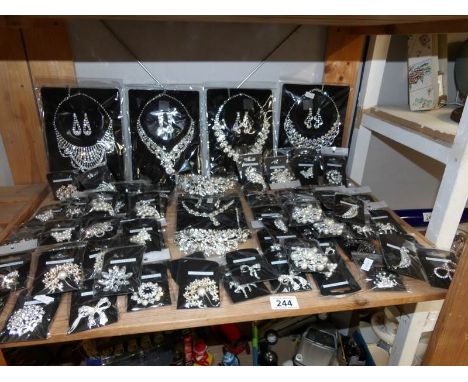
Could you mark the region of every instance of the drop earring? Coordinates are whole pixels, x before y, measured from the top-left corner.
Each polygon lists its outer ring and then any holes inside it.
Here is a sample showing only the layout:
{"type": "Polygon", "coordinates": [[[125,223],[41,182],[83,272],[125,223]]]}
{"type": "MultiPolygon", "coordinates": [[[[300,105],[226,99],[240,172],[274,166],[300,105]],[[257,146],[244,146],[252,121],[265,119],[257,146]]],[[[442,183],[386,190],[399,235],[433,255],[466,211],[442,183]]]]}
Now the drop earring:
{"type": "Polygon", "coordinates": [[[313,114],[312,108],[309,108],[308,110],[308,114],[305,119],[304,121],[304,125],[305,125],[307,129],[311,129],[312,128],[312,124],[315,118],[313,114]]]}
{"type": "Polygon", "coordinates": [[[84,113],[83,128],[83,134],[87,136],[91,135],[92,132],[89,120],[88,119],[87,113],[84,113]]]}
{"type": "Polygon", "coordinates": [[[73,113],[73,120],[72,131],[73,135],[78,136],[80,136],[82,132],[82,130],[77,117],[76,113],[73,113]]]}

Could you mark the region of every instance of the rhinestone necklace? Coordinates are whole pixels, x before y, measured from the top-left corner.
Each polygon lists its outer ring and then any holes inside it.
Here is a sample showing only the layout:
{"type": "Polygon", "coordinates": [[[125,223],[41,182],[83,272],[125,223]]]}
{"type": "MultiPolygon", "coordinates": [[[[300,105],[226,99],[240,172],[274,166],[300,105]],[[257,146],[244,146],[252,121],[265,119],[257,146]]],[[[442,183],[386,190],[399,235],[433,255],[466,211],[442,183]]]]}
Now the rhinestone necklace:
{"type": "Polygon", "coordinates": [[[174,97],[161,93],[148,101],[143,107],[137,119],[137,131],[140,138],[147,148],[160,162],[165,171],[169,176],[175,173],[174,167],[176,162],[180,157],[180,156],[187,148],[193,139],[195,131],[195,124],[193,119],[183,103],[174,97]],[[183,138],[170,150],[163,146],[159,146],[154,140],[147,135],[141,123],[141,118],[147,106],[160,97],[165,97],[169,98],[180,105],[190,120],[190,124],[187,132],[183,138]]]}
{"type": "MultiPolygon", "coordinates": [[[[320,149],[322,147],[331,145],[336,137],[339,133],[341,123],[340,122],[340,116],[338,108],[333,99],[325,92],[319,89],[313,89],[306,93],[317,93],[329,99],[333,106],[337,114],[337,117],[331,128],[324,134],[316,138],[309,138],[303,135],[296,129],[295,125],[290,116],[291,111],[299,104],[295,102],[288,112],[284,124],[284,130],[292,146],[296,148],[300,148],[304,147],[316,149],[320,149]]],[[[301,98],[301,100],[305,97],[305,93],[301,98]]]]}
{"type": "Polygon", "coordinates": [[[262,106],[255,98],[243,93],[239,93],[228,98],[224,102],[219,108],[215,116],[213,127],[214,135],[218,145],[225,154],[237,163],[239,163],[239,156],[242,154],[240,148],[234,148],[227,142],[226,133],[229,130],[224,119],[220,121],[221,115],[227,103],[238,97],[245,97],[253,101],[259,108],[263,120],[261,129],[257,136],[255,141],[244,154],[258,154],[262,153],[263,146],[268,138],[270,124],[268,120],[267,114],[262,106]]]}
{"type": "Polygon", "coordinates": [[[212,223],[216,226],[220,226],[220,222],[217,220],[216,216],[226,211],[233,203],[234,205],[234,200],[231,200],[223,206],[208,213],[206,212],[202,212],[194,210],[187,206],[185,202],[183,201],[182,200],[182,205],[185,210],[186,211],[190,214],[199,217],[209,218],[212,223]]]}
{"type": "Polygon", "coordinates": [[[66,158],[70,158],[73,167],[81,171],[86,171],[97,166],[105,160],[105,155],[114,151],[115,145],[112,120],[110,116],[103,106],[95,99],[83,93],[75,93],[77,94],[66,96],[58,105],[55,111],[53,121],[53,125],[57,141],[59,151],[62,157],[66,158]],[[77,146],[67,141],[63,135],[59,131],[56,125],[57,115],[63,103],[77,96],[82,96],[87,98],[96,104],[108,120],[108,125],[103,136],[90,146],[77,146]]]}

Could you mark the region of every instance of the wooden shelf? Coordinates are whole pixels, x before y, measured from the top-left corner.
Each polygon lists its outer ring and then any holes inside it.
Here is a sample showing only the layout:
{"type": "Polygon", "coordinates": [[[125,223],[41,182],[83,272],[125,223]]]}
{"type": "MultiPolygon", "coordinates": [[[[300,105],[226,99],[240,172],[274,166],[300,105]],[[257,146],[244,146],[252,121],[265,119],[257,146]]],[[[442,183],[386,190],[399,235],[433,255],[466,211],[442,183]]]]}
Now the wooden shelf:
{"type": "Polygon", "coordinates": [[[377,106],[363,111],[365,114],[376,117],[384,121],[397,124],[403,127],[433,139],[442,141],[447,143],[452,144],[455,136],[457,132],[458,124],[450,119],[450,114],[456,108],[451,106],[447,106],[433,110],[427,111],[411,111],[408,106],[377,106]]]}
{"type": "MultiPolygon", "coordinates": [[[[146,310],[137,312],[126,312],[126,296],[118,296],[118,304],[120,317],[117,323],[104,327],[71,335],[67,335],[71,295],[68,293],[63,296],[55,318],[50,329],[50,337],[46,340],[0,344],[0,348],[5,348],[74,341],[86,339],[188,328],[237,322],[241,322],[333,312],[406,304],[443,299],[446,293],[444,289],[433,288],[424,282],[408,278],[403,278],[409,292],[377,292],[366,290],[363,282],[359,280],[359,271],[356,267],[342,252],[341,254],[348,267],[359,282],[363,290],[354,294],[338,298],[321,296],[316,285],[313,291],[287,294],[296,296],[300,307],[296,310],[272,310],[268,296],[236,304],[231,303],[229,298],[223,287],[221,287],[221,307],[204,309],[176,309],[178,287],[170,277],[169,283],[172,302],[171,306],[146,310]]],[[[167,217],[168,225],[165,232],[165,237],[173,259],[182,256],[170,239],[175,229],[175,213],[176,203],[174,199],[168,208],[167,217]]],[[[0,327],[4,326],[6,320],[14,305],[15,296],[11,296],[0,318],[0,327]]],[[[428,245],[427,240],[414,230],[409,229],[421,244],[428,245]]],[[[258,243],[255,236],[250,240],[241,247],[256,247],[258,243]]],[[[251,212],[242,198],[244,210],[247,220],[251,219],[251,212]]],[[[407,224],[400,220],[401,224],[407,228],[407,224]]],[[[313,283],[312,279],[309,274],[309,280],[313,283]]]]}

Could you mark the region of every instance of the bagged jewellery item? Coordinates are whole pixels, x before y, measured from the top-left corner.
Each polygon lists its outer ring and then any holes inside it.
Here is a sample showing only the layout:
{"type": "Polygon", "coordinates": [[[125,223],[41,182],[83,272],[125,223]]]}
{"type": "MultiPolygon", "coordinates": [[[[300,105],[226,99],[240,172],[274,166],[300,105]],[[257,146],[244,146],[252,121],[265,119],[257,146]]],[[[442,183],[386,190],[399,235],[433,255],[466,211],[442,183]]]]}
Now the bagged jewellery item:
{"type": "Polygon", "coordinates": [[[42,207],[38,209],[35,213],[30,219],[27,226],[34,227],[32,226],[44,225],[48,222],[55,220],[62,219],[64,218],[64,209],[62,204],[58,203],[52,203],[54,204],[49,204],[42,207]]]}
{"type": "Polygon", "coordinates": [[[94,296],[101,297],[115,295],[128,294],[138,289],[140,285],[140,278],[142,261],[145,248],[144,246],[122,246],[124,247],[112,248],[107,250],[104,256],[103,262],[102,271],[94,280],[94,296]]]}
{"type": "Polygon", "coordinates": [[[380,246],[380,242],[377,240],[373,240],[359,239],[351,230],[347,230],[340,238],[336,239],[338,243],[343,250],[347,257],[351,259],[351,253],[354,252],[372,253],[381,255],[382,253],[380,246]]]}
{"type": "Polygon", "coordinates": [[[295,272],[312,272],[323,273],[328,277],[332,275],[338,265],[330,259],[322,250],[319,244],[320,243],[316,241],[299,239],[289,239],[284,241],[283,245],[287,248],[289,257],[289,262],[291,270],[295,272]]]}
{"type": "Polygon", "coordinates": [[[115,180],[106,164],[102,164],[94,168],[88,170],[82,173],[77,176],[77,181],[81,190],[91,190],[97,192],[117,192],[116,188],[114,185],[115,180]]]}
{"type": "Polygon", "coordinates": [[[220,196],[234,192],[237,184],[237,180],[235,176],[215,176],[193,175],[178,175],[176,181],[178,194],[185,195],[192,197],[199,197],[220,196]]]}
{"type": "Polygon", "coordinates": [[[327,277],[327,275],[323,273],[312,273],[312,276],[319,287],[321,294],[325,296],[338,296],[359,291],[361,288],[348,269],[340,255],[336,254],[337,255],[328,255],[329,260],[335,264],[336,264],[336,268],[331,275],[327,277]]]}
{"type": "Polygon", "coordinates": [[[270,280],[270,283],[273,293],[285,293],[307,291],[312,290],[312,286],[308,280],[306,274],[298,272],[292,271],[288,262],[288,259],[286,255],[279,253],[269,253],[264,255],[272,267],[278,272],[279,276],[274,280],[270,280]]]}
{"type": "Polygon", "coordinates": [[[176,174],[198,174],[201,169],[200,136],[199,130],[200,110],[200,91],[192,89],[177,90],[163,89],[133,89],[128,90],[129,117],[132,146],[132,156],[133,178],[138,179],[143,176],[154,182],[166,183],[172,185],[176,174]]]}
{"type": "Polygon", "coordinates": [[[118,321],[118,317],[117,296],[111,296],[98,298],[93,296],[93,292],[92,283],[86,283],[90,285],[82,290],[74,292],[72,295],[69,319],[69,328],[67,334],[71,334],[105,326],[112,324],[118,321]]]}
{"type": "Polygon", "coordinates": [[[267,150],[272,149],[273,134],[272,123],[272,113],[273,95],[271,89],[245,89],[213,88],[207,90],[206,96],[209,137],[210,173],[214,175],[225,175],[235,172],[237,166],[240,162],[240,156],[244,154],[264,154],[267,150]]]}
{"type": "Polygon", "coordinates": [[[165,206],[162,198],[159,192],[152,191],[141,193],[129,195],[130,215],[135,218],[147,218],[160,219],[164,218],[165,214],[165,206]]]}
{"type": "Polygon", "coordinates": [[[323,213],[322,209],[319,204],[319,203],[311,201],[312,202],[297,202],[293,203],[288,206],[289,212],[289,226],[293,227],[302,226],[308,226],[314,223],[321,221],[323,217],[323,213]]]}
{"type": "Polygon", "coordinates": [[[99,276],[102,270],[103,263],[104,257],[106,250],[110,248],[117,247],[120,245],[120,239],[117,235],[117,237],[98,241],[88,242],[85,249],[83,256],[83,276],[85,281],[92,280],[99,276]]]}
{"type": "Polygon", "coordinates": [[[276,218],[272,217],[265,217],[261,219],[262,227],[266,229],[269,233],[275,240],[279,240],[284,239],[293,238],[297,236],[297,230],[293,227],[288,226],[286,219],[280,217],[276,218]]]}
{"type": "Polygon", "coordinates": [[[220,299],[219,280],[220,276],[219,271],[219,266],[217,262],[207,260],[189,259],[184,259],[178,266],[177,282],[179,286],[179,293],[177,303],[177,309],[202,308],[217,307],[221,306],[220,299]]]}
{"type": "Polygon", "coordinates": [[[247,226],[240,201],[238,197],[233,197],[213,198],[178,198],[177,225],[177,231],[193,228],[210,229],[232,229],[247,228],[247,226]]]}
{"type": "Polygon", "coordinates": [[[11,292],[10,290],[0,290],[0,315],[2,311],[6,304],[11,292]]]}
{"type": "Polygon", "coordinates": [[[112,192],[98,192],[96,193],[92,193],[88,195],[88,200],[86,208],[86,216],[115,216],[116,214],[115,212],[116,194],[112,192]]]}
{"type": "Polygon", "coordinates": [[[239,172],[239,178],[242,184],[244,193],[255,192],[262,192],[268,190],[268,186],[263,175],[262,156],[258,154],[256,155],[250,154],[252,155],[244,155],[240,156],[239,162],[237,164],[238,174],[239,172]]]}
{"type": "Polygon", "coordinates": [[[405,232],[398,222],[391,216],[389,212],[382,210],[369,210],[370,216],[370,220],[375,228],[379,235],[394,234],[398,233],[403,234],[405,232]]]}
{"type": "Polygon", "coordinates": [[[227,271],[241,284],[246,284],[275,279],[279,276],[275,268],[270,265],[265,257],[259,253],[257,249],[251,248],[234,251],[226,254],[227,271]]]}
{"type": "Polygon", "coordinates": [[[44,227],[42,226],[29,227],[25,225],[21,225],[17,230],[10,234],[6,240],[4,240],[0,246],[0,256],[4,255],[33,250],[37,247],[38,243],[38,239],[42,232],[44,227]]]}
{"type": "Polygon", "coordinates": [[[122,138],[121,115],[121,100],[119,88],[75,87],[41,87],[40,92],[44,130],[47,146],[50,171],[75,170],[83,172],[102,164],[106,164],[115,178],[123,181],[124,173],[124,154],[122,138]]]}
{"type": "Polygon", "coordinates": [[[290,166],[289,161],[287,156],[270,156],[265,159],[265,168],[264,170],[265,176],[271,190],[283,189],[300,187],[300,182],[296,178],[290,166]]]}
{"type": "Polygon", "coordinates": [[[13,291],[26,288],[29,274],[31,258],[31,252],[26,252],[22,253],[18,253],[13,255],[4,256],[0,257],[0,291],[8,290],[13,291]]]}
{"type": "Polygon", "coordinates": [[[53,195],[55,200],[63,201],[76,198],[78,191],[78,183],[76,179],[77,175],[77,171],[59,171],[47,174],[48,183],[53,195]]]}
{"type": "Polygon", "coordinates": [[[340,155],[336,154],[332,155],[326,155],[322,153],[323,171],[323,184],[337,186],[342,185],[347,186],[346,165],[346,161],[347,157],[344,155],[340,155]]]}
{"type": "Polygon", "coordinates": [[[35,272],[32,290],[32,295],[50,295],[59,294],[80,289],[84,280],[82,265],[85,246],[84,242],[79,244],[67,244],[53,247],[42,251],[38,251],[39,255],[35,272]]]}
{"type": "Polygon", "coordinates": [[[341,221],[350,224],[365,224],[366,222],[365,206],[363,201],[358,199],[357,197],[351,196],[344,194],[337,193],[335,196],[335,202],[334,213],[336,218],[341,221]]]}
{"type": "Polygon", "coordinates": [[[144,263],[142,267],[141,279],[141,283],[138,289],[131,294],[128,295],[127,302],[127,312],[142,310],[148,308],[159,307],[169,305],[171,304],[171,300],[167,274],[167,268],[165,264],[161,263],[144,263]]]}
{"type": "Polygon", "coordinates": [[[39,245],[42,246],[48,245],[69,243],[78,241],[80,237],[81,221],[76,219],[74,220],[70,220],[52,221],[46,224],[45,228],[39,239],[39,245]]]}
{"type": "Polygon", "coordinates": [[[114,237],[117,233],[119,229],[120,223],[120,218],[96,217],[93,218],[84,218],[82,221],[82,227],[80,233],[82,241],[96,241],[105,240],[114,237]]]}
{"type": "Polygon", "coordinates": [[[346,232],[346,228],[345,224],[340,222],[332,217],[325,214],[323,214],[322,219],[319,221],[312,223],[312,227],[314,231],[317,238],[326,238],[337,237],[341,236],[346,232]]]}
{"type": "Polygon", "coordinates": [[[334,211],[335,205],[335,194],[341,190],[344,189],[344,186],[337,186],[339,187],[332,186],[332,190],[327,189],[323,191],[323,187],[320,188],[315,190],[314,194],[316,197],[320,202],[322,206],[325,210],[334,211]]]}
{"type": "Polygon", "coordinates": [[[284,250],[282,245],[281,244],[281,239],[276,238],[276,237],[271,235],[269,231],[265,229],[262,229],[257,232],[257,236],[260,246],[261,250],[265,253],[276,252],[283,252],[284,250]]]}
{"type": "Polygon", "coordinates": [[[164,243],[160,223],[154,219],[146,219],[140,218],[138,219],[126,219],[121,221],[122,231],[122,242],[126,245],[145,245],[145,254],[160,251],[164,248],[164,243]]]}
{"type": "Polygon", "coordinates": [[[79,198],[68,202],[63,205],[64,211],[64,215],[66,219],[74,219],[83,217],[86,213],[87,199],[85,198],[79,198]]]}
{"type": "Polygon", "coordinates": [[[178,275],[179,265],[187,259],[195,259],[204,260],[205,258],[204,253],[202,252],[196,252],[181,258],[173,260],[170,261],[170,265],[169,267],[171,275],[173,279],[177,284],[178,281],[177,279],[178,275]]]}
{"type": "Polygon", "coordinates": [[[380,240],[383,252],[384,260],[385,263],[388,268],[401,275],[411,277],[425,281],[425,278],[422,265],[417,254],[417,248],[416,243],[413,237],[408,235],[402,235],[393,234],[389,235],[380,235],[380,240]]]}
{"type": "MultiPolygon", "coordinates": [[[[273,219],[281,218],[279,219],[287,220],[287,215],[283,208],[280,204],[273,204],[269,205],[265,205],[253,207],[251,208],[254,221],[262,221],[266,218],[273,219]]],[[[253,228],[259,228],[263,226],[261,225],[258,227],[253,228]]]]}
{"type": "Polygon", "coordinates": [[[0,333],[0,343],[10,342],[27,341],[45,339],[49,336],[49,327],[54,317],[60,301],[60,296],[39,296],[34,300],[25,290],[18,295],[13,311],[9,316],[4,327],[0,333]]]}
{"type": "Polygon", "coordinates": [[[349,226],[351,229],[355,237],[362,240],[374,240],[378,238],[376,227],[369,223],[350,223],[349,226]]]}
{"type": "Polygon", "coordinates": [[[302,186],[313,185],[317,185],[319,182],[319,178],[321,173],[320,162],[320,155],[317,151],[312,149],[303,148],[301,149],[295,149],[290,151],[290,161],[289,159],[290,166],[295,176],[300,182],[302,186]]]}
{"type": "Polygon", "coordinates": [[[349,86],[299,84],[284,83],[282,87],[278,148],[286,147],[314,149],[319,150],[325,146],[335,146],[341,144],[342,128],[344,123],[349,92],[349,86]]]}
{"type": "Polygon", "coordinates": [[[274,205],[279,205],[280,203],[276,195],[272,193],[255,192],[251,192],[246,194],[246,198],[249,206],[252,208],[267,206],[274,205]]]}
{"type": "Polygon", "coordinates": [[[248,283],[243,284],[231,274],[226,271],[223,276],[223,283],[224,287],[233,303],[237,303],[264,296],[271,294],[268,288],[264,282],[248,283]]]}
{"type": "Polygon", "coordinates": [[[423,266],[428,280],[431,286],[435,287],[448,289],[456,271],[457,263],[455,256],[450,252],[437,249],[427,248],[418,248],[417,252],[420,260],[423,266]]]}
{"type": "Polygon", "coordinates": [[[406,291],[406,288],[401,278],[398,274],[387,268],[384,264],[383,258],[381,255],[368,253],[356,252],[352,252],[352,258],[359,270],[369,289],[376,291],[406,291]]]}

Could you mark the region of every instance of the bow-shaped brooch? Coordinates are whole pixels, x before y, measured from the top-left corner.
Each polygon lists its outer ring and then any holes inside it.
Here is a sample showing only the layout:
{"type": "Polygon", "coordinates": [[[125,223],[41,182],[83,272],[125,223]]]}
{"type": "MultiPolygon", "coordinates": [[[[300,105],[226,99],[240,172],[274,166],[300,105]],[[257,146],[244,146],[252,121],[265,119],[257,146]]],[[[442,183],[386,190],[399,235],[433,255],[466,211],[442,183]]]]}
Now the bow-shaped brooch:
{"type": "Polygon", "coordinates": [[[94,307],[85,305],[81,306],[78,310],[78,316],[74,321],[68,332],[69,334],[73,332],[77,327],[83,318],[87,318],[88,320],[87,325],[89,330],[90,328],[103,326],[109,321],[104,311],[108,309],[111,305],[110,299],[106,297],[100,299],[94,307]],[[98,321],[96,320],[96,316],[98,316],[98,321]]]}

